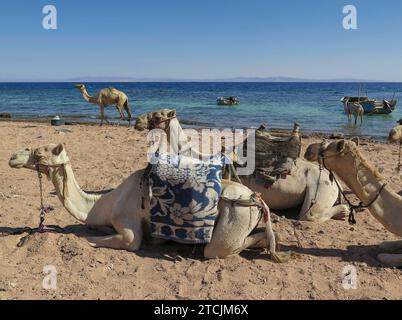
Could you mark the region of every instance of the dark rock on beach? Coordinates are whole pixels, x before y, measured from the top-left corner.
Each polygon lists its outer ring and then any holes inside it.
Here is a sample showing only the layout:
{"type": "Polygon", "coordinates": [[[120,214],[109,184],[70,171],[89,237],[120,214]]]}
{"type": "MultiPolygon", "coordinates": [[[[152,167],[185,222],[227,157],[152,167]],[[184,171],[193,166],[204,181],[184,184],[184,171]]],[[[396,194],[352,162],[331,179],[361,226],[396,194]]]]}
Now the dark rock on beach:
{"type": "Polygon", "coordinates": [[[12,117],[11,113],[0,113],[0,118],[6,118],[7,119],[12,118],[12,117]]]}

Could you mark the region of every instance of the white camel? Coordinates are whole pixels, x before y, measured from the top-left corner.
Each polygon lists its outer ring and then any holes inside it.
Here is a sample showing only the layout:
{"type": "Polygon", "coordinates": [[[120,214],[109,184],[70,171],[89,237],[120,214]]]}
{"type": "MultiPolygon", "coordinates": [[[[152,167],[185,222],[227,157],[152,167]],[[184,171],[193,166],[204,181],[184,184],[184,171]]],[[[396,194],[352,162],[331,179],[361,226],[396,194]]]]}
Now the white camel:
{"type": "MultiPolygon", "coordinates": [[[[402,197],[395,193],[386,183],[384,178],[379,174],[377,170],[370,166],[364,157],[358,149],[358,141],[339,140],[331,143],[327,142],[311,144],[306,151],[305,158],[310,161],[318,161],[324,164],[328,168],[338,175],[341,180],[353,191],[363,204],[367,206],[372,215],[389,231],[398,236],[402,236],[402,197]]],[[[402,241],[388,241],[381,244],[380,247],[385,252],[395,252],[400,251],[401,253],[383,253],[378,255],[378,260],[386,266],[400,267],[402,264],[402,241]]]]}
{"type": "MultiPolygon", "coordinates": [[[[63,144],[55,145],[51,144],[34,149],[24,149],[13,154],[9,162],[10,167],[37,170],[46,175],[53,184],[59,199],[65,208],[75,219],[89,226],[102,228],[111,227],[115,233],[106,236],[92,237],[86,237],[92,247],[99,247],[135,251],[139,249],[144,235],[149,237],[150,209],[150,187],[143,180],[145,169],[136,171],[113,191],[103,195],[95,195],[84,192],[76,181],[68,155],[63,144]]],[[[211,242],[204,247],[204,257],[209,258],[224,258],[231,255],[240,253],[244,249],[252,247],[268,247],[274,259],[282,260],[275,252],[275,237],[271,227],[270,220],[268,220],[266,232],[251,234],[259,222],[261,217],[260,210],[254,205],[235,204],[234,200],[249,203],[254,193],[246,187],[236,183],[222,180],[222,196],[218,206],[218,217],[211,242]]]]}
{"type": "MultiPolygon", "coordinates": [[[[276,181],[273,185],[268,188],[256,180],[254,175],[246,177],[242,177],[242,182],[253,191],[260,193],[262,198],[269,206],[273,210],[282,210],[296,208],[301,206],[298,219],[302,220],[324,222],[334,218],[343,218],[348,212],[348,207],[345,205],[333,205],[337,202],[339,193],[336,184],[329,178],[329,174],[325,169],[320,172],[320,168],[314,164],[299,158],[295,162],[294,168],[291,174],[284,178],[276,181]]],[[[156,112],[151,112],[141,115],[137,120],[134,127],[138,130],[157,128],[164,130],[169,137],[168,139],[177,141],[177,146],[183,154],[187,150],[197,153],[188,142],[188,138],[176,117],[176,111],[173,109],[163,109],[156,112]],[[170,138],[171,134],[175,138],[170,138]]]]}
{"type": "Polygon", "coordinates": [[[344,99],[343,102],[344,106],[344,110],[345,112],[348,116],[348,120],[351,121],[352,119],[352,115],[354,115],[355,123],[356,126],[357,124],[357,119],[360,118],[360,124],[362,125],[363,122],[364,110],[363,106],[359,103],[353,102],[349,102],[349,100],[348,99],[344,99]]]}

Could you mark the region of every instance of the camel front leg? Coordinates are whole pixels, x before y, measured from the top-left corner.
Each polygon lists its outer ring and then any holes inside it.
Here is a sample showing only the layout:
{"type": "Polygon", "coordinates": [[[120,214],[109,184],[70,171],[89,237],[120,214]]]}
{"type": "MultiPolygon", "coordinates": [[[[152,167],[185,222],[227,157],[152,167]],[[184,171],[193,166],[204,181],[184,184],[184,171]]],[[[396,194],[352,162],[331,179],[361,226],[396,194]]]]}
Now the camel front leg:
{"type": "Polygon", "coordinates": [[[114,228],[105,226],[94,226],[88,225],[88,228],[95,231],[101,232],[107,235],[112,235],[116,234],[116,232],[114,228]]]}
{"type": "Polygon", "coordinates": [[[381,264],[387,267],[402,267],[402,254],[379,254],[377,257],[377,258],[381,264]]]}
{"type": "Polygon", "coordinates": [[[343,218],[348,214],[349,208],[345,205],[340,205],[334,206],[337,200],[337,197],[339,192],[335,186],[330,184],[329,178],[327,173],[324,170],[321,175],[319,184],[317,184],[319,177],[319,173],[309,171],[307,175],[307,188],[303,205],[299,214],[299,220],[306,221],[311,221],[324,222],[334,218],[343,218]]]}
{"type": "Polygon", "coordinates": [[[141,224],[137,225],[131,225],[124,226],[115,226],[116,230],[119,233],[114,235],[109,236],[93,237],[86,237],[90,245],[96,248],[107,248],[119,250],[137,251],[140,247],[142,242],[143,232],[141,228],[141,224]]]}
{"type": "Polygon", "coordinates": [[[401,250],[402,252],[402,240],[397,240],[399,241],[386,241],[380,244],[379,247],[380,249],[385,251],[386,252],[393,252],[401,250]]]}

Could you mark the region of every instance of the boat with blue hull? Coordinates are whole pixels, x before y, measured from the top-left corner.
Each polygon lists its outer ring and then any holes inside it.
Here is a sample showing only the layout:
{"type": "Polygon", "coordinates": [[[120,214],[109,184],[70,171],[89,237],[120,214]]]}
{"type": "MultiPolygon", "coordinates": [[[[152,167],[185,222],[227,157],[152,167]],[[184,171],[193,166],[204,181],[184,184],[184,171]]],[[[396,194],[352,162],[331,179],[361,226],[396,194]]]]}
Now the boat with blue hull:
{"type": "Polygon", "coordinates": [[[379,101],[381,100],[370,99],[366,96],[346,96],[341,99],[342,104],[346,101],[350,103],[357,103],[361,104],[364,110],[365,114],[372,114],[370,115],[379,114],[388,114],[392,113],[395,109],[397,104],[397,100],[393,98],[390,101],[386,100],[379,101]]]}

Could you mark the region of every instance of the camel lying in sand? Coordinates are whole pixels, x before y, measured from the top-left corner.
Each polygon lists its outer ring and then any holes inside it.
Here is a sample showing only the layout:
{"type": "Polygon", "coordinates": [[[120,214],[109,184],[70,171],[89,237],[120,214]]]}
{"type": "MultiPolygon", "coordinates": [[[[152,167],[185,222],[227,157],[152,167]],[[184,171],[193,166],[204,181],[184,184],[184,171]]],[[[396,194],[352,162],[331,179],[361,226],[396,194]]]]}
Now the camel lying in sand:
{"type": "Polygon", "coordinates": [[[100,107],[101,119],[101,126],[104,120],[108,121],[107,120],[104,111],[105,107],[112,105],[116,105],[118,111],[120,115],[120,119],[123,120],[125,116],[124,115],[123,108],[125,109],[128,115],[128,120],[130,124],[132,116],[128,102],[128,98],[126,94],[114,88],[106,88],[101,90],[94,96],[89,95],[84,84],[79,84],[74,87],[79,90],[86,101],[91,103],[96,104],[100,107]]]}
{"type": "Polygon", "coordinates": [[[402,143],[402,125],[399,125],[390,130],[387,141],[391,143],[397,142],[402,143]]]}
{"type": "MultiPolygon", "coordinates": [[[[242,182],[253,191],[260,193],[263,200],[269,205],[270,209],[277,210],[282,210],[294,208],[301,206],[299,216],[299,220],[316,221],[323,222],[335,217],[338,218],[344,217],[348,212],[348,207],[345,205],[334,205],[338,199],[339,192],[335,183],[330,180],[328,172],[324,169],[320,175],[320,170],[318,166],[299,158],[295,163],[295,167],[292,173],[284,179],[279,179],[268,189],[257,181],[253,175],[242,178],[242,182]]],[[[164,130],[168,136],[173,135],[177,141],[179,150],[192,150],[193,153],[196,152],[188,143],[187,137],[176,117],[176,111],[173,109],[163,109],[156,112],[145,113],[138,118],[135,124],[136,130],[142,130],[156,128],[164,130]]]]}
{"type": "MultiPolygon", "coordinates": [[[[383,177],[375,169],[371,167],[358,149],[358,141],[339,140],[331,143],[327,142],[311,144],[308,148],[305,154],[305,158],[310,161],[319,161],[329,169],[339,176],[342,181],[354,192],[364,205],[369,205],[368,209],[377,220],[384,225],[385,228],[396,235],[402,236],[402,197],[395,193],[386,183],[383,177]]],[[[388,253],[378,254],[378,260],[385,265],[398,267],[402,266],[402,241],[388,241],[381,244],[380,248],[386,252],[393,252],[400,251],[400,254],[388,253]]]]}
{"type": "Polygon", "coordinates": [[[348,116],[348,120],[351,121],[352,119],[352,115],[354,115],[355,121],[355,125],[357,125],[357,119],[360,118],[361,125],[363,122],[364,110],[363,106],[359,103],[353,102],[349,102],[348,98],[343,101],[344,105],[344,108],[345,112],[348,116]]]}
{"type": "MultiPolygon", "coordinates": [[[[86,238],[93,247],[99,247],[135,251],[139,249],[144,235],[149,235],[150,210],[150,189],[143,181],[144,170],[139,170],[134,173],[115,189],[105,195],[94,195],[84,192],[76,181],[68,155],[63,144],[57,145],[49,144],[33,150],[27,149],[18,151],[10,158],[9,165],[13,168],[25,168],[39,171],[47,176],[54,186],[59,199],[67,211],[80,222],[93,227],[112,227],[116,233],[107,236],[91,237],[86,238]]],[[[211,241],[204,247],[204,254],[206,258],[222,258],[239,253],[246,248],[255,247],[269,247],[272,256],[276,259],[280,260],[275,251],[275,237],[268,220],[266,232],[251,234],[259,222],[261,217],[260,210],[254,205],[239,205],[228,199],[250,201],[254,192],[240,184],[222,180],[222,197],[218,206],[219,213],[211,241]]]]}

